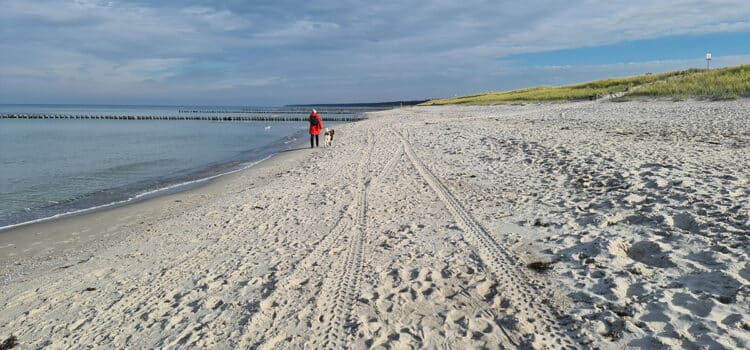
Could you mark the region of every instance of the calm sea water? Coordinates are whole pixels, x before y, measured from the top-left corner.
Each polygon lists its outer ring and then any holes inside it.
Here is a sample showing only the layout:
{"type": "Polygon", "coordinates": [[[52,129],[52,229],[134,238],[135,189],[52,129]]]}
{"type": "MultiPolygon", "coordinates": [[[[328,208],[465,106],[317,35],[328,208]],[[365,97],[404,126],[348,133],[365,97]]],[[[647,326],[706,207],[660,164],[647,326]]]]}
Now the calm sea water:
{"type": "MultiPolygon", "coordinates": [[[[18,224],[130,201],[175,190],[206,178],[247,166],[282,150],[299,147],[300,142],[306,142],[307,123],[281,122],[142,121],[94,120],[44,120],[0,119],[0,228],[18,224]]],[[[177,107],[127,106],[38,106],[0,105],[0,113],[76,113],[118,115],[178,115],[177,107]]]]}

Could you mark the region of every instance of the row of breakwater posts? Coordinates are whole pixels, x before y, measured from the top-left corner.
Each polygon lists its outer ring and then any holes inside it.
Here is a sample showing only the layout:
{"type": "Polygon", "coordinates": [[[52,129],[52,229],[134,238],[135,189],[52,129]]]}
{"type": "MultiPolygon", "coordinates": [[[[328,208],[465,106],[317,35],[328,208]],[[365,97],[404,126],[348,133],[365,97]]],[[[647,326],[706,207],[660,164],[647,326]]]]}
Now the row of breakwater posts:
{"type": "MultiPolygon", "coordinates": [[[[250,109],[230,110],[216,109],[218,110],[188,109],[179,109],[178,113],[190,113],[221,114],[306,114],[310,113],[310,109],[303,110],[299,109],[277,110],[250,109]]],[[[320,115],[329,114],[337,115],[346,114],[360,114],[364,112],[379,111],[391,108],[368,108],[366,109],[340,109],[316,110],[320,115]]]]}
{"type": "MultiPolygon", "coordinates": [[[[281,113],[276,112],[272,115],[225,115],[221,116],[217,115],[196,115],[178,116],[156,115],[107,115],[85,114],[46,114],[24,113],[4,113],[0,114],[0,119],[80,119],[103,120],[175,120],[180,121],[184,120],[197,121],[258,121],[281,122],[304,122],[308,121],[309,116],[303,115],[292,116],[286,115],[277,115],[281,113]]],[[[364,114],[353,114],[355,115],[344,116],[322,117],[324,121],[351,122],[367,119],[364,114]]]]}

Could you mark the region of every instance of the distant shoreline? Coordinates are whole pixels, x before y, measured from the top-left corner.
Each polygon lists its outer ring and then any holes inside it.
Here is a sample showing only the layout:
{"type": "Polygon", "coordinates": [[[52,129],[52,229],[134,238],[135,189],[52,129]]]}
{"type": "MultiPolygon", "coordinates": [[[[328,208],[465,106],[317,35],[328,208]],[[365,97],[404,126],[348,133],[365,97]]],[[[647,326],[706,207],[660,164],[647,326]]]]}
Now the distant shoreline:
{"type": "Polygon", "coordinates": [[[386,108],[400,107],[417,105],[431,100],[406,100],[404,101],[374,102],[375,103],[353,103],[331,104],[297,104],[285,105],[285,107],[354,107],[365,108],[369,107],[386,108]]]}

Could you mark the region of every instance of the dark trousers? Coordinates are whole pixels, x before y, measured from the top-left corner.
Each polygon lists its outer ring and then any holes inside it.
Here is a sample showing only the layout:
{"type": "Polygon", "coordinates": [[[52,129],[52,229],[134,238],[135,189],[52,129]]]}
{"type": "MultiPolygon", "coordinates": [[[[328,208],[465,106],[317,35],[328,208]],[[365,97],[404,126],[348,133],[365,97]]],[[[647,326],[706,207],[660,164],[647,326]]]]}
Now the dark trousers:
{"type": "Polygon", "coordinates": [[[319,145],[319,135],[311,135],[310,141],[311,145],[311,148],[320,146],[319,145]]]}

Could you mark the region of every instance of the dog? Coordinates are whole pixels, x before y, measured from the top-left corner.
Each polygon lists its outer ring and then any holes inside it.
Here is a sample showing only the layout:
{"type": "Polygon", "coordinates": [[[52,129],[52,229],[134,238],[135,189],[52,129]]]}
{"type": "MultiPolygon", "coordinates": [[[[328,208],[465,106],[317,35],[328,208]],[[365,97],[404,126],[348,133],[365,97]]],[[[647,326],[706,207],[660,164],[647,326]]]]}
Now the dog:
{"type": "Polygon", "coordinates": [[[334,136],[335,131],[332,129],[327,128],[325,129],[324,138],[324,147],[331,147],[334,136]]]}

